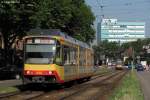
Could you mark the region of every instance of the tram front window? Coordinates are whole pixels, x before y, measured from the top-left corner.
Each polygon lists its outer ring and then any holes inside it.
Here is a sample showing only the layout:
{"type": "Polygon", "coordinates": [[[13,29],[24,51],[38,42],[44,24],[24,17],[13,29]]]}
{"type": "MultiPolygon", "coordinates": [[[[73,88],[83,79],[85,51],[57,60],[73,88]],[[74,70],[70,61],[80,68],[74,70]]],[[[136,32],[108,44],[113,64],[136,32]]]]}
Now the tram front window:
{"type": "Polygon", "coordinates": [[[28,64],[48,64],[53,63],[54,56],[56,51],[56,45],[54,44],[26,44],[25,49],[25,63],[28,64]]]}

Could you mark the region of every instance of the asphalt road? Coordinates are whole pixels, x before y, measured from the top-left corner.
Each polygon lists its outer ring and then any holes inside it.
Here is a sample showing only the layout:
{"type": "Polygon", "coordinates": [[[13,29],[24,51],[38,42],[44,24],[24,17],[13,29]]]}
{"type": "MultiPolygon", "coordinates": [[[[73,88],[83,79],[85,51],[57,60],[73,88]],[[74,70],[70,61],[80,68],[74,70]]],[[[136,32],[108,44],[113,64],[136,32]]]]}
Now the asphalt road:
{"type": "Polygon", "coordinates": [[[144,100],[150,100],[150,72],[144,71],[141,71],[137,72],[137,75],[140,81],[142,90],[144,95],[144,100]]]}

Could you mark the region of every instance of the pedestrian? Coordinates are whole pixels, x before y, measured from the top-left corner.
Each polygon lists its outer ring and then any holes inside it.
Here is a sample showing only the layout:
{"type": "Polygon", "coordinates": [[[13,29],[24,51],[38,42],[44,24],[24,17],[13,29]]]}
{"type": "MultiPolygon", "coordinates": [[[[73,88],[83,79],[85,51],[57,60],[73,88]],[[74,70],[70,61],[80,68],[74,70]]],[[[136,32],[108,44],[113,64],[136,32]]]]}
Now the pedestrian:
{"type": "Polygon", "coordinates": [[[148,65],[144,66],[146,67],[146,71],[149,71],[149,66],[148,65]]]}
{"type": "Polygon", "coordinates": [[[148,64],[148,70],[150,70],[150,64],[148,64]]]}

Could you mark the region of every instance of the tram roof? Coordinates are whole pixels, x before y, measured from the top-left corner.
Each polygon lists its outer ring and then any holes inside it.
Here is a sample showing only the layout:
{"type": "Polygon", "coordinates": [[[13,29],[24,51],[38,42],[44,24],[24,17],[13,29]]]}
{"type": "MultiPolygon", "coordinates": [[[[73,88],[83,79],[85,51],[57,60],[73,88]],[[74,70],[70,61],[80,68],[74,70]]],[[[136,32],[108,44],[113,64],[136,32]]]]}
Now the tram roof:
{"type": "Polygon", "coordinates": [[[32,36],[30,35],[34,36],[32,35],[37,36],[56,36],[63,37],[65,41],[72,42],[70,43],[76,44],[82,46],[80,47],[90,48],[90,46],[83,42],[73,38],[69,36],[63,32],[62,32],[58,29],[31,29],[28,33],[28,35],[32,36]]]}

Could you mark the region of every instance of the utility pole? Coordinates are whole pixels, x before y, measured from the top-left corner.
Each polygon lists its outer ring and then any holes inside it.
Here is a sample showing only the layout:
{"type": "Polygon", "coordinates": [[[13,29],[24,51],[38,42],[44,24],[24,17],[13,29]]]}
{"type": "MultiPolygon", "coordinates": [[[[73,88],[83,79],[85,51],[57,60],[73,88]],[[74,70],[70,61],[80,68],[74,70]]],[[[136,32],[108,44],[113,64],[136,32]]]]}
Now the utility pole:
{"type": "Polygon", "coordinates": [[[133,46],[132,48],[132,59],[133,57],[132,66],[132,72],[134,68],[135,58],[135,52],[133,46]]]}
{"type": "MultiPolygon", "coordinates": [[[[97,0],[97,3],[100,9],[100,14],[101,12],[100,17],[100,22],[97,23],[100,23],[99,27],[101,27],[97,29],[100,29],[100,33],[99,31],[100,36],[99,34],[100,37],[97,38],[102,38],[101,37],[101,31],[102,21],[104,17],[103,11],[104,5],[102,4],[102,0],[97,0]]],[[[101,60],[101,57],[102,57],[103,62],[102,60],[103,63],[104,61],[104,59],[105,55],[103,54],[104,55],[99,55],[101,56],[100,58],[101,60]]],[[[96,40],[99,42],[102,40],[100,39],[100,41],[96,40]]]]}
{"type": "Polygon", "coordinates": [[[97,0],[97,3],[100,8],[101,14],[101,22],[104,17],[104,13],[103,11],[104,9],[102,8],[106,7],[102,4],[102,0],[97,0]]]}
{"type": "Polygon", "coordinates": [[[97,20],[97,35],[98,33],[97,37],[98,35],[97,40],[97,44],[100,44],[98,43],[102,40],[98,38],[101,38],[101,26],[102,20],[104,17],[103,10],[104,6],[102,4],[102,0],[97,0],[97,3],[100,9],[100,14],[101,12],[100,17],[101,18],[97,18],[100,20],[97,20]]]}

